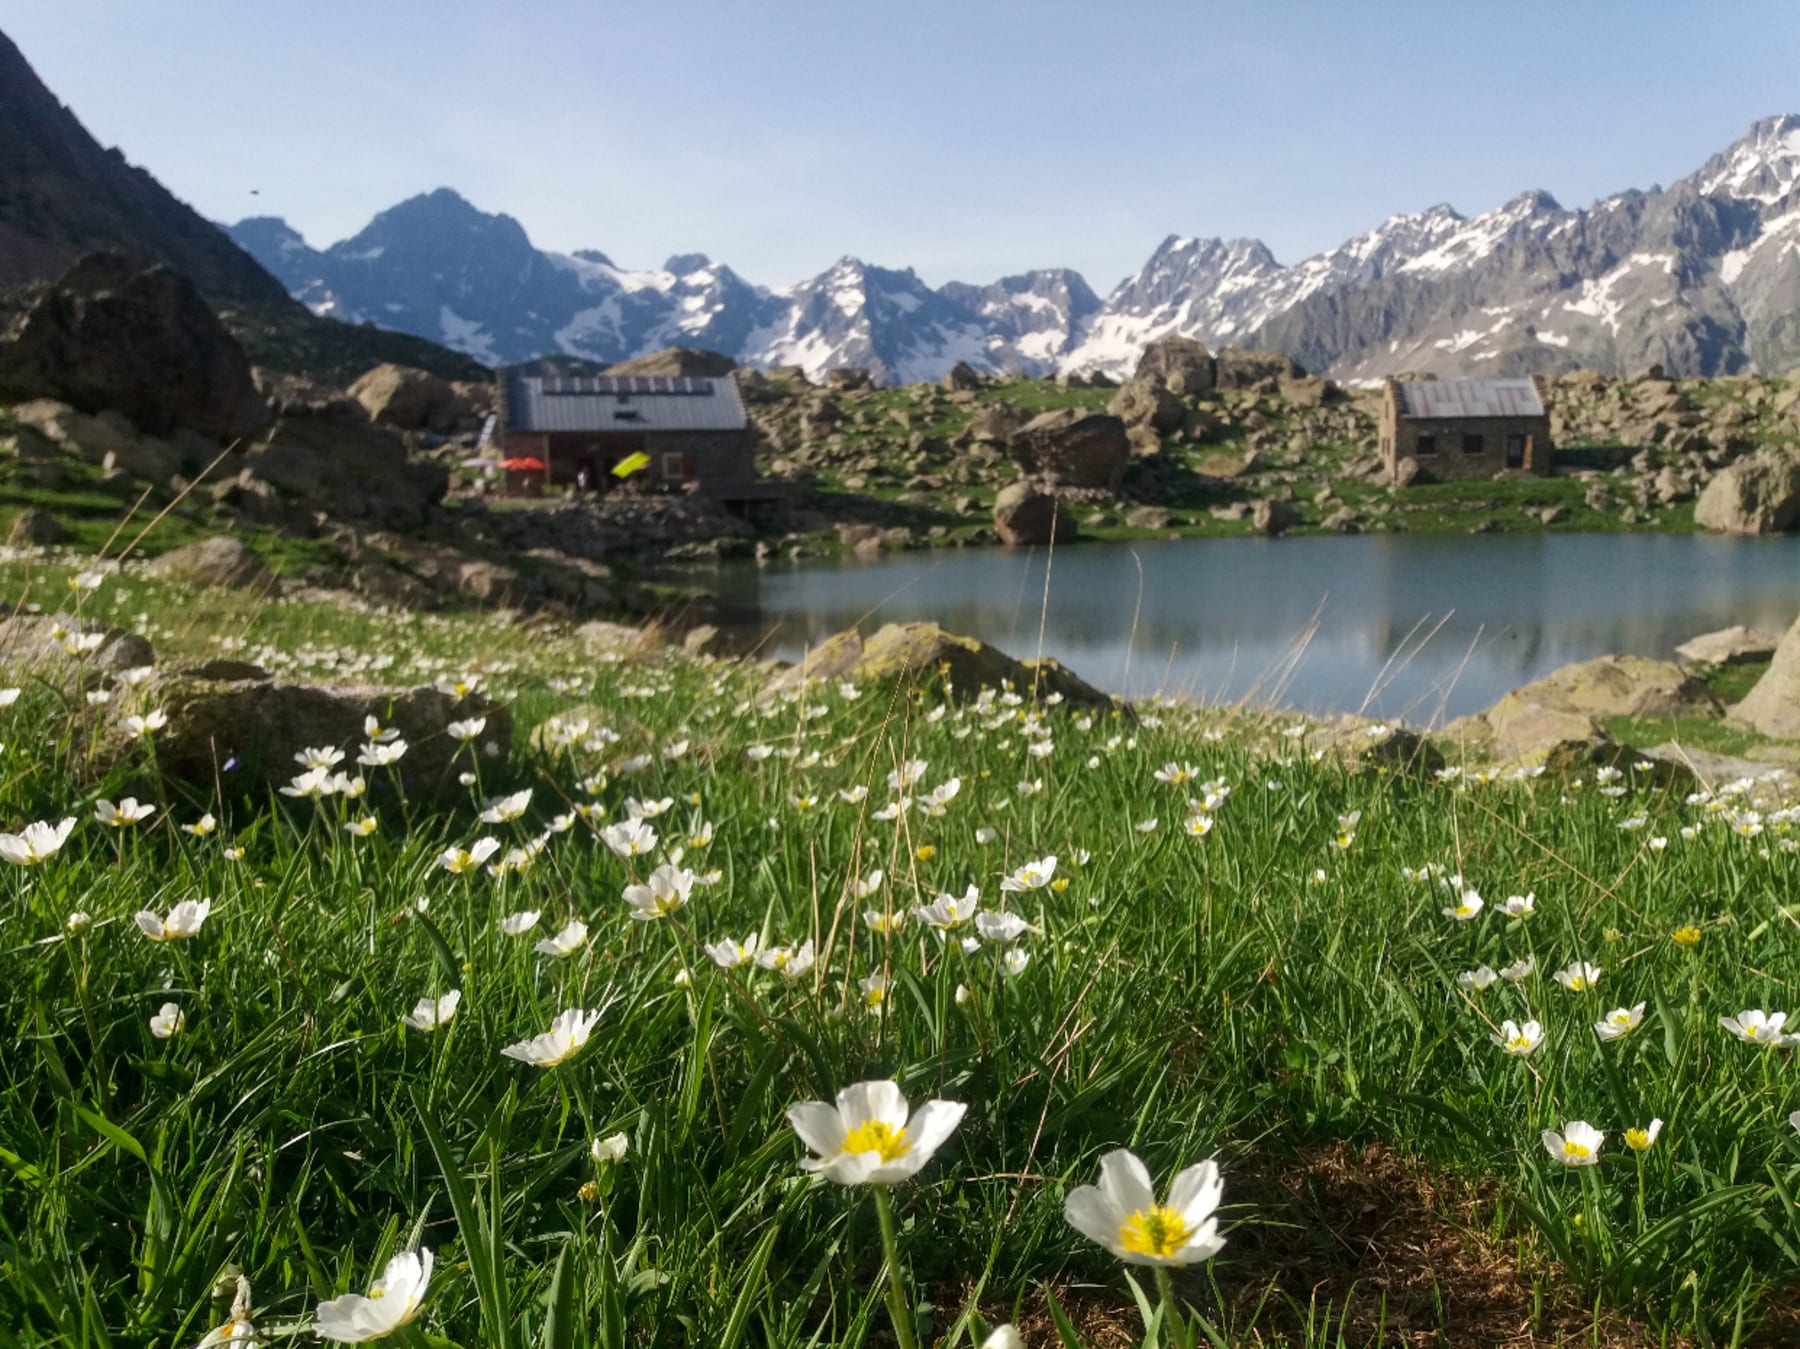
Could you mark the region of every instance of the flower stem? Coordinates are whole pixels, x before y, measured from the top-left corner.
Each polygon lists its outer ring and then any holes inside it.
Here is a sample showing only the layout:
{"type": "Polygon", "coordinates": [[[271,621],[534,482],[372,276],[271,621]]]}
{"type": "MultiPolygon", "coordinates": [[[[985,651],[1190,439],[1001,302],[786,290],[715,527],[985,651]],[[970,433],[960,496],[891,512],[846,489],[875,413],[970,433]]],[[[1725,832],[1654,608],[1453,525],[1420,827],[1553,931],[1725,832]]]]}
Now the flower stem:
{"type": "Polygon", "coordinates": [[[898,1246],[890,1201],[885,1186],[875,1185],[873,1189],[880,1228],[888,1279],[887,1297],[890,1313],[901,1349],[917,1349],[911,1317],[901,1279],[898,1256],[898,1246]]]}

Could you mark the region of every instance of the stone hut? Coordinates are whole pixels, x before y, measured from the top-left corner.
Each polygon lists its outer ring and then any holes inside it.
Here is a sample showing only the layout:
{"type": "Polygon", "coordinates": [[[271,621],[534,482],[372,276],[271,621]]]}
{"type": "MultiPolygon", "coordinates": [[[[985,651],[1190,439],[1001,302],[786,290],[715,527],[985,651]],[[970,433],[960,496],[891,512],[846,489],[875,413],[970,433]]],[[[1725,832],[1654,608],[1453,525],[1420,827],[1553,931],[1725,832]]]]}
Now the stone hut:
{"type": "Polygon", "coordinates": [[[635,455],[647,455],[649,465],[634,479],[657,491],[686,491],[710,496],[729,505],[772,497],[777,492],[755,475],[753,438],[736,383],[731,377],[544,375],[524,367],[499,374],[498,440],[505,456],[542,460],[548,484],[555,489],[585,480],[595,491],[609,491],[619,484],[611,469],[635,455]]]}
{"type": "Polygon", "coordinates": [[[1446,380],[1403,381],[1386,379],[1380,421],[1380,455],[1391,475],[1401,459],[1414,458],[1424,477],[1438,480],[1484,478],[1507,472],[1547,476],[1551,473],[1552,447],[1549,419],[1542,390],[1534,379],[1446,380]]]}

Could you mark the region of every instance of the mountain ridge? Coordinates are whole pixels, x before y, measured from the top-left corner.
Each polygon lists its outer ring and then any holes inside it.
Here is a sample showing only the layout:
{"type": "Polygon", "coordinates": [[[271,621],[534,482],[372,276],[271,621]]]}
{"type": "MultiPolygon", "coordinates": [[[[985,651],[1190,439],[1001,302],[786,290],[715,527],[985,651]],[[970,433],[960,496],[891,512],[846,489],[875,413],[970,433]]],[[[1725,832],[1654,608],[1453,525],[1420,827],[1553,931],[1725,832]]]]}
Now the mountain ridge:
{"type": "Polygon", "coordinates": [[[1326,251],[1284,266],[1260,240],[1167,235],[1140,268],[1102,297],[1072,268],[1043,268],[985,283],[926,284],[909,268],[886,268],[847,253],[820,275],[775,288],[756,284],[702,253],[674,253],[657,269],[631,270],[596,249],[563,254],[536,248],[517,219],[481,211],[448,187],[410,198],[376,215],[362,231],[319,251],[283,223],[262,217],[223,227],[316,312],[413,331],[497,364],[556,352],[610,363],[675,343],[713,348],[752,366],[800,365],[815,379],[837,366],[866,365],[885,383],[937,378],[959,361],[990,373],[1128,375],[1145,343],[1177,334],[1217,345],[1271,347],[1338,378],[1366,380],[1405,370],[1450,375],[1516,375],[1591,366],[1616,375],[1657,363],[1678,374],[1781,373],[1800,356],[1800,114],[1759,118],[1742,137],[1666,188],[1630,189],[1573,210],[1538,188],[1471,217],[1445,203],[1396,215],[1326,251]]]}

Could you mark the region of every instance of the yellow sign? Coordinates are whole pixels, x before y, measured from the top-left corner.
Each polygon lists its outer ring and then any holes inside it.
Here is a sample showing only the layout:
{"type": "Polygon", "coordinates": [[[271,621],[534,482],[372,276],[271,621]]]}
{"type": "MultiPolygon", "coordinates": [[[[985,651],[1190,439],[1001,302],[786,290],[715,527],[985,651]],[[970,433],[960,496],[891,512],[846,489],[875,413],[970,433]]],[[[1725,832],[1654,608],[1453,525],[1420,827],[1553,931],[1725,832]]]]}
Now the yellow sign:
{"type": "Polygon", "coordinates": [[[614,476],[623,479],[650,466],[651,460],[648,454],[640,451],[634,453],[622,460],[613,467],[611,471],[614,476]]]}

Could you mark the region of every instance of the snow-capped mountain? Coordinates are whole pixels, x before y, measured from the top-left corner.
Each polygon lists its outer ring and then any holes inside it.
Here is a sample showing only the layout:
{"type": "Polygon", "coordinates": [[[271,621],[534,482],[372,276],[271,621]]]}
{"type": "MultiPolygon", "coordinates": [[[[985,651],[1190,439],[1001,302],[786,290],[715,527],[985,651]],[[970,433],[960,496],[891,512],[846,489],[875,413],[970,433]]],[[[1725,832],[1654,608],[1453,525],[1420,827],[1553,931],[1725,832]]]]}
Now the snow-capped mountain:
{"type": "Polygon", "coordinates": [[[596,251],[566,255],[537,250],[513,218],[483,213],[447,189],[413,199],[377,216],[362,233],[318,252],[279,220],[251,219],[229,228],[233,238],[317,312],[417,333],[499,364],[557,351],[610,362],[676,343],[724,351],[753,366],[801,364],[814,378],[835,367],[861,364],[889,383],[936,378],[960,360],[993,373],[1130,372],[1144,343],[1178,333],[1215,345],[1272,347],[1341,378],[1371,378],[1401,370],[1504,375],[1588,366],[1620,374],[1658,361],[1673,372],[1715,374],[1754,368],[1779,373],[1800,362],[1800,115],[1760,120],[1745,137],[1669,188],[1627,192],[1573,211],[1541,192],[1528,192],[1470,219],[1443,205],[1396,216],[1330,250],[1285,267],[1260,242],[1171,236],[1103,301],[1069,269],[1038,270],[982,286],[953,282],[933,290],[914,275],[845,257],[820,276],[778,289],[754,285],[700,254],[676,255],[654,270],[626,270],[596,251]]]}

